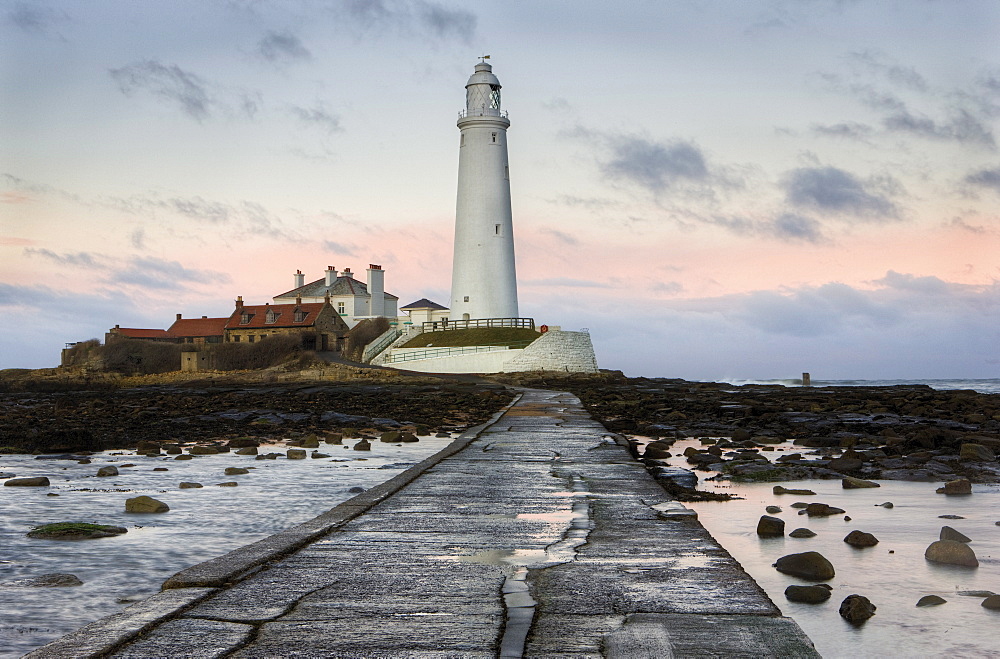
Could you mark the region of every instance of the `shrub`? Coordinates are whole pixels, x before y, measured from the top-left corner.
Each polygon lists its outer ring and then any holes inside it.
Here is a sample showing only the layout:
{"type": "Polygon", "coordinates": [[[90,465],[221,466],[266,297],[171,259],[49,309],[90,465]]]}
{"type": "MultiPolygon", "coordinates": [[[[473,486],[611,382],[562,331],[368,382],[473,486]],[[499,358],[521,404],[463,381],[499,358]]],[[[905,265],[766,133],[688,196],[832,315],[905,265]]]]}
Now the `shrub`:
{"type": "Polygon", "coordinates": [[[217,370],[260,370],[302,357],[301,338],[298,334],[279,334],[266,337],[255,343],[231,342],[215,345],[216,365],[217,370]]]}
{"type": "Polygon", "coordinates": [[[100,348],[100,341],[95,338],[77,343],[64,352],[64,366],[74,366],[81,365],[87,362],[94,351],[100,348]]]}
{"type": "Polygon", "coordinates": [[[166,373],[179,370],[181,346],[176,344],[134,339],[125,339],[111,342],[100,350],[100,354],[103,359],[106,370],[130,375],[166,373]]]}
{"type": "Polygon", "coordinates": [[[361,320],[353,329],[347,331],[343,357],[355,361],[361,361],[365,347],[374,340],[389,329],[390,325],[387,319],[383,317],[361,320]]]}

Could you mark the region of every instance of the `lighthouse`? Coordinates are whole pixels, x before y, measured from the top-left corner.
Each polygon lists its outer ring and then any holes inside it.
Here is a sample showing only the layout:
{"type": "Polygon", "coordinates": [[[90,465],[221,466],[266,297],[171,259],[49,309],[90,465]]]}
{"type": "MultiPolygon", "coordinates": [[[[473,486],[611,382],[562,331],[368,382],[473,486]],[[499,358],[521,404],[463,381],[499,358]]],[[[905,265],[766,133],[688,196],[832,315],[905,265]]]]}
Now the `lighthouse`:
{"type": "Polygon", "coordinates": [[[518,317],[518,313],[507,142],[507,129],[510,124],[506,113],[501,108],[501,84],[484,58],[476,67],[466,86],[466,104],[457,121],[460,132],[459,165],[450,316],[452,320],[518,317]]]}

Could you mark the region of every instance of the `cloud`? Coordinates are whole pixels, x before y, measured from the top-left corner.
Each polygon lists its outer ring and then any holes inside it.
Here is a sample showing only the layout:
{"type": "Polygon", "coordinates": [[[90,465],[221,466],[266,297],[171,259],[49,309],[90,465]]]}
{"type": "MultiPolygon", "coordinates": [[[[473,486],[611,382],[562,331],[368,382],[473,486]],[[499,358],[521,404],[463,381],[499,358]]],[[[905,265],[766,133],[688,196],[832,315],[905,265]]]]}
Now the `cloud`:
{"type": "Polygon", "coordinates": [[[924,77],[914,68],[892,63],[884,54],[869,50],[869,51],[851,53],[849,57],[853,62],[859,64],[864,68],[879,75],[894,85],[916,91],[927,91],[928,84],[924,77]]]}
{"type": "Polygon", "coordinates": [[[209,284],[224,284],[232,282],[228,274],[212,271],[186,268],[176,261],[170,261],[153,257],[139,257],[131,259],[122,269],[114,269],[108,283],[160,290],[180,290],[185,288],[184,283],[209,284]]]}
{"type": "Polygon", "coordinates": [[[670,296],[681,294],[684,290],[683,285],[675,281],[668,282],[655,282],[650,288],[651,291],[658,294],[670,296]]]}
{"type": "Polygon", "coordinates": [[[131,232],[130,237],[130,241],[133,247],[137,249],[145,249],[145,232],[144,228],[140,227],[131,232]]]}
{"type": "Polygon", "coordinates": [[[147,60],[116,69],[109,69],[110,75],[114,78],[123,94],[130,96],[137,91],[142,90],[177,104],[184,113],[197,120],[201,121],[208,117],[212,103],[204,80],[195,74],[185,71],[176,65],[164,65],[155,60],[147,60]]]}
{"type": "Polygon", "coordinates": [[[308,60],[312,58],[311,52],[305,47],[297,36],[289,32],[278,32],[269,30],[258,43],[256,52],[265,59],[271,62],[287,62],[297,60],[308,60]]]}
{"type": "Polygon", "coordinates": [[[451,9],[439,3],[422,0],[347,0],[334,8],[353,28],[367,32],[377,32],[391,29],[404,34],[422,34],[441,39],[457,39],[466,43],[470,42],[475,33],[478,19],[474,13],[461,9],[451,9]]]}
{"type": "Polygon", "coordinates": [[[290,111],[299,121],[308,125],[318,126],[329,133],[337,132],[342,130],[339,117],[325,109],[319,102],[317,105],[311,108],[306,108],[299,106],[291,106],[290,111]]]}
{"type": "Polygon", "coordinates": [[[528,286],[544,286],[594,288],[613,288],[611,284],[605,281],[599,281],[587,280],[564,277],[557,277],[553,278],[548,278],[532,280],[525,280],[519,283],[528,286]]]}
{"type": "Polygon", "coordinates": [[[841,123],[827,125],[819,124],[813,124],[811,128],[813,133],[817,135],[830,137],[861,140],[867,139],[874,133],[874,129],[870,126],[866,124],[855,122],[843,122],[841,123]]]}
{"type": "Polygon", "coordinates": [[[962,287],[950,284],[934,276],[917,276],[910,274],[903,274],[890,270],[884,277],[873,282],[886,288],[918,294],[923,298],[932,298],[945,296],[960,291],[962,287]]]}
{"type": "Polygon", "coordinates": [[[1000,194],[1000,166],[997,167],[981,169],[970,173],[964,178],[964,182],[971,185],[990,189],[1000,194]]]}
{"type": "Polygon", "coordinates": [[[604,174],[610,177],[625,180],[645,188],[655,193],[667,189],[680,182],[688,181],[701,182],[710,178],[704,155],[695,145],[681,141],[661,143],[637,137],[618,137],[611,140],[611,158],[600,164],[604,174]]]}
{"type": "Polygon", "coordinates": [[[354,255],[358,249],[356,245],[349,243],[337,242],[329,240],[326,240],[322,243],[325,250],[329,251],[336,254],[349,255],[354,255]]]}
{"type": "Polygon", "coordinates": [[[577,238],[569,234],[555,229],[547,228],[541,228],[538,233],[547,235],[566,245],[578,245],[579,241],[577,238]]]}
{"type": "Polygon", "coordinates": [[[33,248],[29,247],[24,250],[24,255],[30,257],[41,257],[61,265],[68,266],[73,266],[91,269],[105,269],[108,258],[106,256],[89,252],[82,252],[58,254],[50,250],[42,248],[33,248]]]}
{"type": "Polygon", "coordinates": [[[820,223],[813,218],[791,213],[785,213],[780,215],[767,226],[768,233],[784,240],[808,242],[816,244],[826,242],[820,223]]]}
{"type": "Polygon", "coordinates": [[[69,16],[63,11],[39,5],[22,2],[17,2],[7,12],[5,17],[7,22],[26,32],[47,33],[50,27],[69,21],[69,16]]]}
{"type": "Polygon", "coordinates": [[[896,219],[899,212],[895,204],[885,195],[873,190],[879,185],[876,181],[863,182],[852,174],[844,170],[828,166],[792,170],[786,177],[783,183],[787,201],[796,207],[805,208],[831,214],[847,214],[855,217],[876,220],[896,219]]]}
{"type": "Polygon", "coordinates": [[[22,247],[36,244],[36,240],[18,237],[4,236],[0,236],[0,246],[18,247],[22,247]]]}
{"type": "Polygon", "coordinates": [[[960,143],[977,145],[992,149],[996,147],[996,141],[990,128],[965,109],[952,109],[953,116],[941,123],[927,117],[914,115],[904,108],[882,119],[883,125],[891,132],[903,132],[926,138],[947,141],[956,141],[960,143]]]}
{"type": "Polygon", "coordinates": [[[429,28],[433,35],[443,38],[455,37],[468,42],[474,34],[477,24],[477,17],[472,13],[462,10],[456,10],[448,9],[436,3],[424,2],[418,2],[416,6],[420,22],[429,28]]]}

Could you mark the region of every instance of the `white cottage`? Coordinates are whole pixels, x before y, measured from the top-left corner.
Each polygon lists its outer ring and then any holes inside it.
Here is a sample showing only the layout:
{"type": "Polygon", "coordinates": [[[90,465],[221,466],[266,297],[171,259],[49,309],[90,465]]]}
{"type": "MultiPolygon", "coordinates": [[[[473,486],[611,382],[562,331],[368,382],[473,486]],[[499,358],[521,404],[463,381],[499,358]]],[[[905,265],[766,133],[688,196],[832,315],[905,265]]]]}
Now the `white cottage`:
{"type": "Polygon", "coordinates": [[[300,269],[294,276],[295,287],[291,290],[273,297],[274,304],[305,302],[323,302],[328,296],[333,307],[351,328],[366,318],[383,317],[395,322],[397,313],[398,297],[384,291],[384,278],[385,272],[380,265],[370,264],[367,270],[367,284],[356,280],[349,267],[339,273],[334,266],[328,266],[324,277],[308,284],[304,283],[305,276],[300,269]]]}

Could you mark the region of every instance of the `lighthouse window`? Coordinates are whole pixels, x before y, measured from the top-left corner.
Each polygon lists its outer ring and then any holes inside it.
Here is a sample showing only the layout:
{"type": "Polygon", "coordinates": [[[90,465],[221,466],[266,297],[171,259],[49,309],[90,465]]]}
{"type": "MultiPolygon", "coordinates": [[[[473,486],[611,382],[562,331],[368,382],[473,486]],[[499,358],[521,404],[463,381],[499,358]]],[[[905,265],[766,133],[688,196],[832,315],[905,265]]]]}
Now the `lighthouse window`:
{"type": "Polygon", "coordinates": [[[509,180],[509,166],[505,165],[504,170],[504,178],[508,180],[509,180]]]}
{"type": "Polygon", "coordinates": [[[498,133],[494,132],[492,134],[492,142],[495,143],[497,142],[497,134],[498,133]]]}
{"type": "Polygon", "coordinates": [[[500,235],[501,224],[495,224],[495,235],[500,235]]]}
{"type": "Polygon", "coordinates": [[[465,134],[463,133],[460,138],[460,146],[464,146],[465,144],[465,134]]]}
{"type": "Polygon", "coordinates": [[[500,106],[500,89],[499,85],[491,85],[490,102],[490,108],[492,109],[499,110],[500,106]]]}
{"type": "Polygon", "coordinates": [[[464,302],[469,302],[469,296],[464,296],[464,302]]]}

